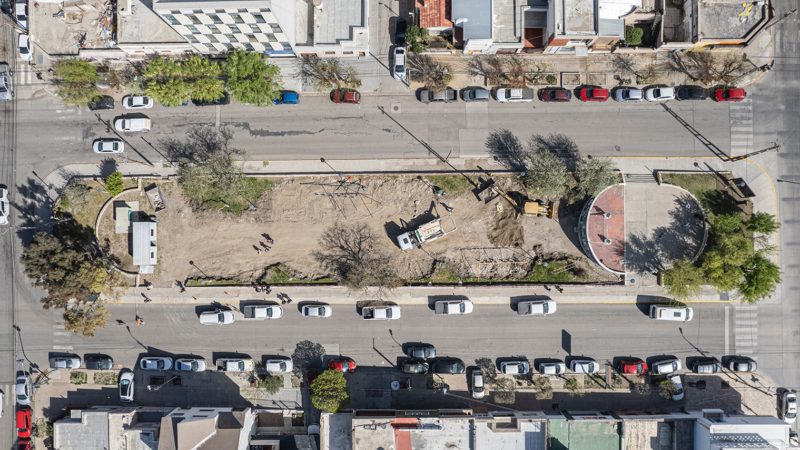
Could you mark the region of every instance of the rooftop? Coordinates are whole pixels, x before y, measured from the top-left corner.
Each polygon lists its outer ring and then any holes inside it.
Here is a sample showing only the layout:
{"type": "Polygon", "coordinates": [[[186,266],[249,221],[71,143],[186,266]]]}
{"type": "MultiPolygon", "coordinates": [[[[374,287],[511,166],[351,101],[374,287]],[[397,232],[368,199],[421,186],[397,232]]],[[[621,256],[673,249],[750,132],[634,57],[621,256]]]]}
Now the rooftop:
{"type": "Polygon", "coordinates": [[[451,2],[448,0],[417,0],[416,7],[419,12],[418,14],[419,26],[422,28],[450,28],[454,24],[447,18],[451,16],[451,2]]]}
{"type": "Polygon", "coordinates": [[[481,0],[452,0],[452,10],[450,19],[452,20],[455,26],[462,28],[462,40],[465,41],[472,39],[492,39],[492,2],[481,0]]]}
{"type": "Polygon", "coordinates": [[[152,10],[152,0],[131,0],[119,2],[117,19],[119,44],[154,43],[185,43],[185,39],[179,34],[157,14],[152,10]],[[132,14],[126,14],[127,8],[131,9],[132,14]]]}
{"type": "Polygon", "coordinates": [[[590,450],[621,450],[621,440],[618,431],[618,420],[575,420],[571,421],[555,419],[550,419],[549,424],[551,449],[590,450]]]}
{"type": "Polygon", "coordinates": [[[547,450],[547,442],[546,419],[520,419],[513,417],[497,417],[489,420],[475,420],[475,447],[481,449],[506,450],[547,450]]]}
{"type": "Polygon", "coordinates": [[[698,6],[698,31],[699,39],[743,39],[762,25],[765,18],[764,14],[769,5],[757,6],[749,2],[726,0],[700,0],[698,6]]]}
{"type": "Polygon", "coordinates": [[[35,43],[50,55],[77,55],[80,49],[108,49],[116,46],[115,23],[115,13],[113,3],[102,0],[79,0],[75,1],[52,3],[47,2],[35,3],[31,2],[28,9],[29,17],[30,34],[36,36],[35,43]]]}
{"type": "Polygon", "coordinates": [[[353,29],[357,27],[366,27],[366,0],[323,0],[322,6],[314,8],[314,29],[313,34],[314,44],[335,44],[343,40],[351,40],[355,38],[353,29]]]}
{"type": "Polygon", "coordinates": [[[562,0],[562,34],[574,34],[595,35],[597,31],[595,24],[595,0],[562,0]]]}
{"type": "Polygon", "coordinates": [[[494,0],[491,2],[493,11],[492,18],[492,38],[494,42],[502,43],[515,42],[519,42],[519,37],[517,31],[516,20],[518,12],[515,8],[516,0],[494,0]]]}

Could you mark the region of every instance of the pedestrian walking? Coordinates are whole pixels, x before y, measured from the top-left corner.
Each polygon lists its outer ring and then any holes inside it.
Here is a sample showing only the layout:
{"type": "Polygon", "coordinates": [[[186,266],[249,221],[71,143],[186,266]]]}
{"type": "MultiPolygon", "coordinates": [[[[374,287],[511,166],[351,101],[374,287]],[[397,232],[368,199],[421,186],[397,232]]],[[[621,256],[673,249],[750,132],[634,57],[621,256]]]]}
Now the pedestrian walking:
{"type": "Polygon", "coordinates": [[[563,293],[563,289],[560,285],[556,285],[555,287],[559,293],[563,293]]]}
{"type": "Polygon", "coordinates": [[[543,286],[545,290],[550,291],[551,291],[551,288],[547,285],[545,285],[543,286]]]}

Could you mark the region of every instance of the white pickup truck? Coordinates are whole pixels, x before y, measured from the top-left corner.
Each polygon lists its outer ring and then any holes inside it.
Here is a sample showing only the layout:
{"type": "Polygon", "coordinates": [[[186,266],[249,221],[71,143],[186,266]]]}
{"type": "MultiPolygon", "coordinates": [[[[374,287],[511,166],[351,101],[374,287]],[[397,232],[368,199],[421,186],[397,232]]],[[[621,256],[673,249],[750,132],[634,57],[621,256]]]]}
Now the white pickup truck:
{"type": "Polygon", "coordinates": [[[282,317],[282,309],[276,305],[248,305],[243,307],[242,312],[245,319],[257,320],[278,319],[282,317]]]}
{"type": "Polygon", "coordinates": [[[367,306],[362,308],[362,318],[365,320],[395,320],[401,317],[400,307],[395,305],[389,306],[367,306]]]}
{"type": "Polygon", "coordinates": [[[500,87],[495,90],[495,97],[497,101],[502,103],[507,102],[532,102],[534,97],[534,90],[530,88],[522,88],[500,87]]]}
{"type": "Polygon", "coordinates": [[[463,299],[461,300],[443,300],[435,302],[434,307],[435,314],[440,315],[462,315],[472,313],[474,304],[469,300],[463,299]]]}

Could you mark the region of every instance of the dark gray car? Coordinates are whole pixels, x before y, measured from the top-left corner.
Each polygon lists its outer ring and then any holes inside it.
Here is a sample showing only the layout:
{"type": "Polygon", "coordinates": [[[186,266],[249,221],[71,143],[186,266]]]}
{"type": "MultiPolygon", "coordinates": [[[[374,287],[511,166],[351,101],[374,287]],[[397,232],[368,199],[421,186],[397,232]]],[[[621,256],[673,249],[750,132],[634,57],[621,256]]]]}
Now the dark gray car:
{"type": "Polygon", "coordinates": [[[423,360],[419,359],[408,359],[402,364],[401,369],[402,373],[413,374],[424,374],[428,372],[429,368],[429,364],[423,360]]]}
{"type": "Polygon", "coordinates": [[[464,102],[479,102],[488,101],[490,97],[490,91],[484,88],[480,87],[471,87],[469,88],[465,88],[462,92],[464,102]]]}
{"type": "Polygon", "coordinates": [[[433,373],[442,374],[461,374],[465,373],[465,366],[462,360],[456,358],[452,358],[448,357],[446,358],[441,358],[437,360],[433,363],[432,369],[433,373]]]}
{"type": "Polygon", "coordinates": [[[406,349],[406,355],[411,358],[418,359],[430,359],[436,357],[436,350],[433,345],[425,344],[410,346],[406,349]]]}
{"type": "Polygon", "coordinates": [[[84,357],[84,361],[86,368],[90,370],[110,370],[113,366],[113,360],[110,356],[102,354],[85,354],[84,357]]]}

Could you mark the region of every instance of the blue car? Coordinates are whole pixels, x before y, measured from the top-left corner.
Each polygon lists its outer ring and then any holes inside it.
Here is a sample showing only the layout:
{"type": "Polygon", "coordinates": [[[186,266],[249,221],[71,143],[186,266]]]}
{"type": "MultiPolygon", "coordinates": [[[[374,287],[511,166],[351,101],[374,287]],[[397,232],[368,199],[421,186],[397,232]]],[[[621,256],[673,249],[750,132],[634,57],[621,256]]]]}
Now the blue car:
{"type": "Polygon", "coordinates": [[[300,94],[294,91],[282,90],[279,95],[274,101],[274,105],[289,104],[299,104],[300,94]]]}

